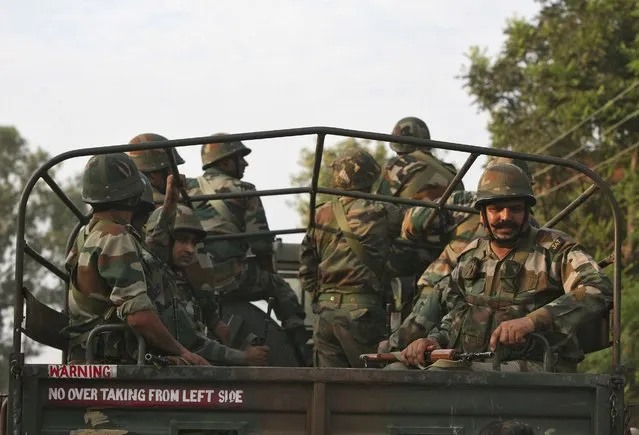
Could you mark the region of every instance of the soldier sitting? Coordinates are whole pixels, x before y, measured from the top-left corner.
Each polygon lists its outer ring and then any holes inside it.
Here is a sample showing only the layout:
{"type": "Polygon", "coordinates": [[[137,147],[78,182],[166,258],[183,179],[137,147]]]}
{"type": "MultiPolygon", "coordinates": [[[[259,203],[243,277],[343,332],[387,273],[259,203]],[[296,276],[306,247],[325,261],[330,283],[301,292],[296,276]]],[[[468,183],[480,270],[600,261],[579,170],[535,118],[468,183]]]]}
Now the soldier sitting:
{"type": "MultiPolygon", "coordinates": [[[[596,262],[571,238],[558,230],[542,228],[538,229],[530,225],[531,208],[537,203],[529,179],[520,168],[511,164],[496,164],[485,171],[479,182],[475,207],[480,211],[481,221],[487,233],[486,237],[472,241],[460,256],[451,274],[438,283],[447,312],[439,326],[426,337],[415,341],[401,352],[402,361],[410,365],[424,364],[424,352],[439,347],[448,347],[465,352],[475,352],[496,349],[498,344],[507,345],[502,349],[502,370],[517,371],[540,371],[542,356],[539,347],[526,342],[527,334],[538,332],[545,336],[558,356],[555,366],[556,371],[572,372],[583,358],[583,352],[575,336],[577,329],[586,323],[602,316],[612,305],[612,285],[596,262]]],[[[475,363],[472,368],[480,370],[493,368],[490,363],[475,363]]]]}
{"type": "MultiPolygon", "coordinates": [[[[204,282],[197,288],[192,283],[187,272],[190,267],[196,263],[209,265],[209,272],[204,271],[202,278],[212,276],[212,265],[207,254],[198,248],[206,234],[199,220],[193,211],[184,205],[177,205],[177,211],[171,206],[166,205],[155,210],[151,216],[147,225],[147,243],[160,258],[170,265],[171,269],[170,273],[174,276],[177,284],[177,297],[191,318],[195,319],[196,331],[203,346],[211,347],[217,355],[214,362],[227,364],[256,365],[266,365],[268,361],[269,348],[265,346],[249,346],[246,351],[242,351],[211,343],[204,339],[207,324],[211,329],[218,329],[220,323],[219,316],[210,317],[218,313],[210,307],[213,297],[213,286],[204,282]],[[210,306],[203,310],[202,306],[210,306]]],[[[198,349],[197,354],[206,355],[198,349]]]]}
{"type": "MultiPolygon", "coordinates": [[[[95,326],[107,323],[126,323],[152,346],[171,356],[179,357],[181,361],[191,364],[209,365],[204,359],[188,350],[177,341],[160,321],[154,304],[149,296],[150,283],[146,273],[140,236],[130,224],[133,214],[144,188],[144,184],[134,163],[125,153],[92,156],[88,162],[83,173],[82,186],[82,200],[93,208],[94,213],[92,219],[80,232],[67,258],[65,265],[70,275],[69,292],[69,310],[70,324],[66,331],[70,338],[69,360],[82,361],[85,357],[88,335],[95,326]]],[[[101,362],[130,363],[136,361],[132,335],[128,334],[123,338],[121,334],[110,333],[101,335],[95,344],[95,355],[101,362]]]]}

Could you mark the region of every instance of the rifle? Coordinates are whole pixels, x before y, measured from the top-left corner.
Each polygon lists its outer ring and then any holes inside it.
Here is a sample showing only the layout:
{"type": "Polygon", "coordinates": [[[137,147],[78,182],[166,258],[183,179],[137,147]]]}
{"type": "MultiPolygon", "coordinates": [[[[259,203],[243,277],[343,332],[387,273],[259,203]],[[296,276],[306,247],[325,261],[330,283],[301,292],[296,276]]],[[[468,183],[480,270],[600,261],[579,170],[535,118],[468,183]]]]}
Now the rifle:
{"type": "MultiPolygon", "coordinates": [[[[495,352],[481,352],[463,353],[454,349],[438,349],[430,351],[424,351],[424,358],[426,362],[434,362],[440,360],[458,361],[471,362],[477,360],[489,359],[495,356],[495,352]]],[[[395,362],[399,360],[396,353],[378,353],[376,354],[363,354],[359,356],[364,362],[365,367],[367,367],[369,362],[377,362],[381,361],[390,362],[395,362]]]]}
{"type": "Polygon", "coordinates": [[[158,368],[165,367],[171,365],[171,361],[167,357],[163,356],[154,355],[150,353],[146,353],[145,357],[144,358],[146,362],[153,365],[158,368]]]}
{"type": "Polygon", "coordinates": [[[192,202],[180,177],[175,156],[173,152],[173,148],[165,148],[164,150],[168,156],[171,173],[173,174],[176,185],[182,197],[186,204],[190,209],[194,209],[192,202]]]}
{"type": "Polygon", "coordinates": [[[269,296],[267,304],[267,310],[266,315],[264,319],[264,331],[262,337],[255,337],[251,342],[251,346],[263,346],[266,344],[266,340],[268,335],[268,331],[271,318],[271,314],[273,306],[275,299],[269,296]]]}

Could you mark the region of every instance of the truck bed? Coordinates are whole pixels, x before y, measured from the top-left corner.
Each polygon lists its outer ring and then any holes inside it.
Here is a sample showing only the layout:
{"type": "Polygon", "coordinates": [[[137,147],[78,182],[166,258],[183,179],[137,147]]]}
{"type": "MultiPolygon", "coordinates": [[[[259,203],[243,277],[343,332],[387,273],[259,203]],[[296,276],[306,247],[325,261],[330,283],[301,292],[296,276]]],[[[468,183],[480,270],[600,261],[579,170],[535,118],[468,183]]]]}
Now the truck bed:
{"type": "Polygon", "coordinates": [[[30,434],[206,434],[213,435],[268,434],[373,434],[472,435],[492,421],[514,419],[530,424],[538,434],[575,435],[611,433],[609,376],[576,374],[483,373],[463,372],[386,371],[377,369],[350,369],[187,367],[87,366],[73,370],[68,366],[26,365],[24,369],[23,432],[30,434]]]}

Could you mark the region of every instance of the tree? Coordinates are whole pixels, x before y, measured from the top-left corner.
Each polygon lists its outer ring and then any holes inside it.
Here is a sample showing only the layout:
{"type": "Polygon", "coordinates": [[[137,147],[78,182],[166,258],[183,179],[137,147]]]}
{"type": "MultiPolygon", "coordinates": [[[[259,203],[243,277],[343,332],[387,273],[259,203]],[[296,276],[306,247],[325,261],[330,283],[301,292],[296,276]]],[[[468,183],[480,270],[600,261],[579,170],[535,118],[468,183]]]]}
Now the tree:
{"type": "MultiPolygon", "coordinates": [[[[508,22],[504,32],[506,39],[500,53],[493,59],[477,47],[471,47],[469,55],[470,64],[463,69],[462,80],[480,110],[489,113],[489,128],[493,147],[541,153],[573,159],[593,168],[609,180],[623,209],[625,220],[624,264],[625,268],[624,337],[636,337],[639,319],[637,311],[639,285],[633,284],[639,272],[639,265],[634,248],[639,232],[636,225],[638,193],[637,164],[639,157],[639,121],[637,108],[639,101],[639,3],[635,0],[539,0],[540,11],[533,20],[513,19],[508,22]]],[[[589,251],[600,257],[610,254],[613,246],[611,216],[609,207],[602,207],[601,197],[596,196],[558,226],[584,243],[589,251]]],[[[549,218],[588,186],[583,178],[573,179],[574,174],[561,168],[536,167],[536,189],[540,202],[535,211],[542,222],[549,218]]],[[[608,363],[601,355],[592,355],[582,367],[588,370],[605,370],[608,363]]],[[[623,356],[635,366],[638,356],[633,349],[626,348],[623,356]]]]}
{"type": "MultiPolygon", "coordinates": [[[[8,355],[11,348],[11,328],[15,287],[14,272],[16,254],[15,245],[18,205],[23,188],[30,177],[38,167],[49,159],[49,155],[40,148],[32,149],[14,127],[0,126],[0,215],[4,217],[0,225],[0,323],[3,327],[0,332],[0,391],[6,391],[8,355]]],[[[28,245],[62,269],[67,238],[77,220],[45,183],[39,180],[30,198],[27,209],[25,235],[28,245]]],[[[25,256],[24,286],[32,292],[42,301],[61,309],[64,292],[63,283],[48,272],[36,262],[25,256]]],[[[78,187],[79,181],[65,183],[63,188],[76,204],[80,204],[78,187]]],[[[38,354],[38,347],[28,346],[24,350],[33,354],[38,354]]],[[[56,172],[50,169],[49,174],[54,177],[56,172]]]]}
{"type": "MultiPolygon", "coordinates": [[[[352,138],[347,138],[330,147],[325,147],[318,182],[318,186],[323,187],[330,187],[331,179],[331,164],[340,153],[347,149],[356,148],[361,149],[365,149],[370,152],[382,168],[387,158],[387,151],[384,143],[380,142],[372,144],[368,141],[359,140],[352,138]]],[[[315,151],[303,148],[300,154],[300,158],[298,162],[301,167],[301,171],[291,177],[291,184],[294,186],[311,186],[315,156],[315,151]]],[[[308,222],[308,215],[309,203],[306,197],[298,197],[291,203],[298,212],[304,225],[308,222]]],[[[330,195],[325,195],[321,194],[317,196],[317,205],[330,199],[330,195]]]]}

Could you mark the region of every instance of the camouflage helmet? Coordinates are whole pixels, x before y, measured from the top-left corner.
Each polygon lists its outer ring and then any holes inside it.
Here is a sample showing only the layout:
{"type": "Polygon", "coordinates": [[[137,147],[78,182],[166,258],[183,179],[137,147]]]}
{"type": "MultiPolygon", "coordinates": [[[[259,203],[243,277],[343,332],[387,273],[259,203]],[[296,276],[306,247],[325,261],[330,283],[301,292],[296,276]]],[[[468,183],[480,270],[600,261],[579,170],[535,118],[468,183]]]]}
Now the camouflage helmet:
{"type": "Polygon", "coordinates": [[[505,157],[494,157],[487,164],[486,169],[496,164],[503,163],[513,164],[518,167],[526,174],[533,185],[534,183],[533,176],[527,161],[524,160],[505,157]]]}
{"type": "MultiPolygon", "coordinates": [[[[166,153],[163,149],[154,149],[150,150],[146,150],[132,151],[127,153],[133,160],[140,171],[147,172],[159,171],[165,168],[170,168],[170,164],[169,159],[166,153]]],[[[168,139],[160,135],[151,133],[145,133],[136,136],[128,142],[131,144],[137,144],[149,142],[166,141],[168,139]]],[[[185,162],[174,148],[172,151],[177,164],[178,165],[185,163],[185,162]]]]}
{"type": "Polygon", "coordinates": [[[531,206],[535,205],[536,201],[529,178],[518,166],[510,163],[496,163],[486,169],[480,178],[477,190],[477,199],[474,205],[476,209],[480,209],[484,205],[498,201],[512,199],[524,199],[531,206]]]}
{"type": "Polygon", "coordinates": [[[153,194],[153,188],[150,181],[144,173],[139,172],[140,177],[142,180],[144,185],[144,189],[141,196],[138,204],[147,207],[154,211],[155,205],[153,194]]]}
{"type": "Polygon", "coordinates": [[[95,155],[90,158],[85,167],[82,178],[82,191],[81,195],[83,202],[90,204],[110,203],[132,198],[139,198],[144,189],[144,183],[140,177],[139,172],[131,158],[123,153],[111,153],[113,154],[95,155]]]}
{"type": "MultiPolygon", "coordinates": [[[[419,118],[413,117],[406,117],[397,122],[391,134],[397,136],[408,136],[423,139],[430,139],[430,132],[425,122],[419,118]]],[[[418,148],[414,145],[399,143],[395,142],[390,144],[391,149],[398,153],[409,153],[414,151],[418,148]]],[[[421,148],[429,150],[431,148],[421,148]]]]}
{"type": "Polygon", "coordinates": [[[332,183],[333,187],[345,190],[354,190],[363,189],[372,186],[379,177],[381,170],[379,165],[371,154],[365,150],[354,148],[345,151],[337,158],[332,162],[332,183]]]}
{"type": "MultiPolygon", "coordinates": [[[[186,206],[179,204],[176,212],[175,223],[173,227],[173,232],[178,231],[186,231],[194,233],[198,239],[203,239],[207,234],[194,211],[186,206]]],[[[153,212],[149,218],[146,229],[148,233],[159,224],[163,207],[159,207],[153,212]]]]}
{"type": "MultiPolygon", "coordinates": [[[[202,146],[201,151],[202,169],[205,169],[214,163],[219,161],[227,157],[238,154],[243,157],[251,153],[252,150],[244,145],[241,141],[232,141],[234,142],[220,143],[209,143],[202,146]]],[[[221,135],[223,133],[219,133],[214,135],[215,136],[221,135]]]]}

